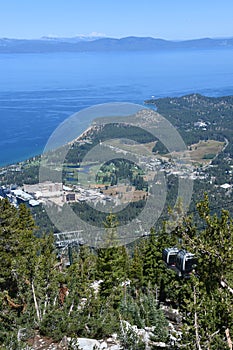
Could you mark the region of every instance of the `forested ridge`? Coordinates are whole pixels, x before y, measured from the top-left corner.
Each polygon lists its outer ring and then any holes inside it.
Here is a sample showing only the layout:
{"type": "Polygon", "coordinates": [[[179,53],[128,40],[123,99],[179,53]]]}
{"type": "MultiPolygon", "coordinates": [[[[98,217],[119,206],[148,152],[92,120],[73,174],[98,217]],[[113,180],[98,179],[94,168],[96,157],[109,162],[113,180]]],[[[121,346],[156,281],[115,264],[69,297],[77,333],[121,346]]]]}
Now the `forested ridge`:
{"type": "MultiPolygon", "coordinates": [[[[35,225],[29,209],[22,205],[17,210],[6,199],[0,200],[0,238],[1,242],[0,261],[0,344],[1,349],[30,349],[30,340],[37,334],[49,337],[58,342],[65,336],[75,339],[81,337],[104,339],[116,333],[122,349],[144,349],[145,345],[139,335],[133,333],[133,329],[124,325],[134,325],[140,328],[150,327],[151,331],[149,343],[151,349],[158,349],[161,341],[170,349],[230,349],[230,337],[233,337],[233,251],[233,222],[227,211],[223,210],[219,216],[210,214],[210,210],[207,195],[196,205],[202,228],[194,222],[192,217],[183,217],[179,207],[175,208],[170,217],[180,216],[175,222],[165,222],[161,230],[152,229],[149,235],[135,242],[134,246],[126,247],[121,245],[117,235],[117,217],[111,214],[106,217],[103,224],[106,230],[104,246],[94,249],[85,245],[72,248],[72,263],[68,268],[63,263],[62,254],[56,251],[52,235],[45,235],[39,239],[35,235],[35,225]],[[182,278],[166,267],[162,259],[162,249],[174,246],[185,249],[197,256],[197,266],[188,278],[182,278]],[[176,310],[180,318],[172,335],[166,310],[176,310]]],[[[76,349],[70,344],[70,349],[76,349]]]]}

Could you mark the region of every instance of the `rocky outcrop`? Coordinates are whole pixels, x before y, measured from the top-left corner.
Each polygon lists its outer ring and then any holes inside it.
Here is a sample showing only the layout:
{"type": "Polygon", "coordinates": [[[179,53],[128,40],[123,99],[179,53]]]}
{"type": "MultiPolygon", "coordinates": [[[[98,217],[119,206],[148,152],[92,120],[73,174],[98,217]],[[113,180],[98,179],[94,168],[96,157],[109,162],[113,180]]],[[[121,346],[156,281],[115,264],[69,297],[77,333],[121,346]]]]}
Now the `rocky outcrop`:
{"type": "Polygon", "coordinates": [[[59,342],[55,342],[50,338],[37,335],[28,341],[27,350],[67,350],[72,348],[74,350],[120,350],[120,345],[115,336],[112,337],[105,340],[100,340],[85,338],[79,338],[73,339],[65,337],[59,342]]]}

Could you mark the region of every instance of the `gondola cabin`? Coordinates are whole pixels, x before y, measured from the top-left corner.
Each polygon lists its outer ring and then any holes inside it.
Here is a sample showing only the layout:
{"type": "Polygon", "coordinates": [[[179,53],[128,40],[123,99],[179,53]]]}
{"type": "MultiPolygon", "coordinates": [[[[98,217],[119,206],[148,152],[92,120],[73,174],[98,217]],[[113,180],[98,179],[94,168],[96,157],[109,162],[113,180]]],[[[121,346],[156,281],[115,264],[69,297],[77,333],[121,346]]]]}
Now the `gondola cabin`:
{"type": "Polygon", "coordinates": [[[188,278],[192,272],[193,272],[197,265],[197,261],[195,255],[191,253],[184,250],[180,250],[175,247],[171,247],[173,248],[165,248],[162,253],[162,258],[165,263],[167,267],[172,269],[176,272],[179,277],[183,277],[188,278]]]}
{"type": "Polygon", "coordinates": [[[179,251],[179,249],[175,247],[171,248],[165,248],[162,253],[162,258],[164,262],[165,262],[168,267],[175,266],[176,264],[176,258],[179,251]]]}
{"type": "Polygon", "coordinates": [[[189,276],[195,269],[197,265],[197,261],[195,255],[191,253],[184,250],[180,250],[177,255],[176,260],[176,268],[178,271],[178,275],[184,277],[189,277],[189,276]]]}

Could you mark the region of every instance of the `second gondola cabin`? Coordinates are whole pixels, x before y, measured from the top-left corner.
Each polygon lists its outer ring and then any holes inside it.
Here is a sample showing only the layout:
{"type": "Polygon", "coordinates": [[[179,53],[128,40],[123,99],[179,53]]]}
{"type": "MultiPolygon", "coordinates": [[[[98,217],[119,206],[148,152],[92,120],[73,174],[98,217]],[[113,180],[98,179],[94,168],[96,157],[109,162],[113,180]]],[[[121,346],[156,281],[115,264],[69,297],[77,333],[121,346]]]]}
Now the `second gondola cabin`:
{"type": "Polygon", "coordinates": [[[197,260],[194,254],[186,251],[187,250],[180,250],[177,255],[176,260],[176,268],[178,271],[178,275],[184,277],[189,277],[190,275],[195,269],[197,265],[197,260]]]}

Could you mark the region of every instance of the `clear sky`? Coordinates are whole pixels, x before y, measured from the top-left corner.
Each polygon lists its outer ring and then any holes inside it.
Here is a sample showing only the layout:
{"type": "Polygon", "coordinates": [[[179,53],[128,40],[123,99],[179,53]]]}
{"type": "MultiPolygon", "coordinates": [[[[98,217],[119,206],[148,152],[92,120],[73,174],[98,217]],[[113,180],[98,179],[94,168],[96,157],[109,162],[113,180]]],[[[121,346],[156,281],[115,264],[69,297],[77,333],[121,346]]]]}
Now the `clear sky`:
{"type": "Polygon", "coordinates": [[[147,36],[158,37],[166,39],[184,39],[206,37],[229,37],[233,36],[233,0],[33,0],[0,0],[0,37],[19,38],[38,38],[49,35],[68,37],[75,36],[79,34],[87,34],[92,32],[101,33],[111,37],[140,36],[147,36]]]}

